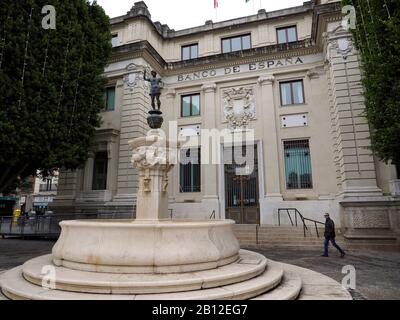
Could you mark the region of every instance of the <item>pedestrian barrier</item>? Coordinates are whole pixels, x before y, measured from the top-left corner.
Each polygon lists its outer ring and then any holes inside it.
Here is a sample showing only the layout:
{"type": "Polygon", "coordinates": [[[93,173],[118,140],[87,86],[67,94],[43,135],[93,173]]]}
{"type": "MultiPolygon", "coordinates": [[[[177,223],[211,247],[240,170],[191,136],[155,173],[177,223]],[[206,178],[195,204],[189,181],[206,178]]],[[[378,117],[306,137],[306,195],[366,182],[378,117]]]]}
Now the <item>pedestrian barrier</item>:
{"type": "Polygon", "coordinates": [[[133,215],[132,212],[98,212],[96,213],[81,213],[58,215],[47,215],[40,216],[40,215],[31,217],[21,216],[15,221],[14,216],[10,216],[0,217],[0,235],[3,239],[7,236],[20,237],[58,237],[61,231],[60,222],[66,220],[75,220],[98,219],[131,219],[133,215]]]}

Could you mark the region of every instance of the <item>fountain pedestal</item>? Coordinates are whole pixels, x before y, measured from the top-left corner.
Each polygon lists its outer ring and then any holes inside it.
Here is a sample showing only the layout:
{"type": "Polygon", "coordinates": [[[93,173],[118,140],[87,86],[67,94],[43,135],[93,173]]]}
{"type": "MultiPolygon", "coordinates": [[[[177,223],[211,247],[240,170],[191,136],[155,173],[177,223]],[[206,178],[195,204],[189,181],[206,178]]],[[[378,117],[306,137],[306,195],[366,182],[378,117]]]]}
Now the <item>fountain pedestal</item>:
{"type": "Polygon", "coordinates": [[[168,209],[168,185],[169,183],[168,174],[173,167],[176,161],[177,147],[176,143],[173,143],[164,138],[159,130],[152,130],[150,135],[132,140],[129,143],[133,152],[132,159],[132,164],[139,170],[139,187],[137,197],[136,220],[151,220],[156,221],[165,220],[169,220],[168,209]]]}

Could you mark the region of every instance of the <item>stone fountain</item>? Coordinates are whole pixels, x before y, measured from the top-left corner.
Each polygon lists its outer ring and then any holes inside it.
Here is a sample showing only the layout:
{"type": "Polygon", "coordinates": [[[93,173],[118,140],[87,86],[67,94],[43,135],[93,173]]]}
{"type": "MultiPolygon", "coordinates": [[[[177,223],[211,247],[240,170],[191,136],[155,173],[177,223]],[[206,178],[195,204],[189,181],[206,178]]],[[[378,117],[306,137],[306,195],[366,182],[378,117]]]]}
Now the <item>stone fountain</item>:
{"type": "Polygon", "coordinates": [[[168,214],[168,174],[176,162],[178,145],[164,137],[160,128],[163,122],[161,111],[155,110],[153,105],[153,110],[149,112],[148,123],[151,129],[146,137],[137,138],[129,142],[132,152],[132,163],[139,171],[139,188],[137,196],[136,220],[81,220],[60,222],[62,232],[50,255],[41,256],[28,261],[23,265],[5,272],[0,279],[1,292],[8,299],[52,300],[99,300],[117,299],[121,300],[200,299],[297,299],[302,291],[312,290],[302,298],[321,298],[311,289],[317,286],[321,288],[328,287],[336,293],[328,297],[348,299],[349,295],[332,279],[312,271],[271,261],[260,254],[251,251],[241,250],[232,228],[234,220],[171,220],[168,214]]]}

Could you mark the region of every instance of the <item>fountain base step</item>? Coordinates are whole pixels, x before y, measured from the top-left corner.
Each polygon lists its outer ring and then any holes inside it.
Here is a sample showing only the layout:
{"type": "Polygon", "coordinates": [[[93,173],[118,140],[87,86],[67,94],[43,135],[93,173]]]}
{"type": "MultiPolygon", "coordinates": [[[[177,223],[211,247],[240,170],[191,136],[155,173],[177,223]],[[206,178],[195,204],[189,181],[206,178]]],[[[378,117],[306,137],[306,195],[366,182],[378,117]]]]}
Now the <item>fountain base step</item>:
{"type": "MultiPolygon", "coordinates": [[[[241,250],[239,259],[233,263],[215,269],[184,273],[158,274],[121,274],[92,272],[70,269],[63,267],[52,266],[54,271],[56,290],[90,293],[119,294],[140,294],[167,293],[197,290],[218,287],[245,281],[253,278],[265,272],[267,265],[267,259],[262,255],[249,251],[241,250]]],[[[30,260],[23,265],[22,269],[22,273],[25,279],[34,284],[41,286],[46,277],[42,270],[48,270],[48,266],[52,265],[52,255],[47,255],[30,260]]]]}
{"type": "Polygon", "coordinates": [[[332,299],[351,300],[350,294],[331,278],[307,269],[272,261],[254,252],[241,250],[239,261],[217,269],[192,273],[183,273],[166,275],[158,274],[141,274],[121,275],[70,270],[51,265],[51,256],[44,256],[29,261],[22,266],[10,270],[1,275],[0,284],[2,292],[8,299],[19,300],[235,300],[254,299],[259,300],[332,299]],[[55,267],[55,289],[47,289],[41,285],[43,280],[47,283],[45,278],[40,274],[44,265],[47,272],[55,267]]]}

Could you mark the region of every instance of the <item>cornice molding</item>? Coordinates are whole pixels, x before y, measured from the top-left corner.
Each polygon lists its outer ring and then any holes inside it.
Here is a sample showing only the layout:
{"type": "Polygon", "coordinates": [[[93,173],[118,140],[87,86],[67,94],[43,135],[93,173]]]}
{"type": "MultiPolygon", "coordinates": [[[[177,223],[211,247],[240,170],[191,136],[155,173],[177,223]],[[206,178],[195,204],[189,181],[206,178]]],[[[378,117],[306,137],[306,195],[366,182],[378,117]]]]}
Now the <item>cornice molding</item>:
{"type": "Polygon", "coordinates": [[[166,63],[163,59],[153,55],[154,51],[150,49],[151,45],[146,41],[129,45],[133,52],[126,49],[121,50],[110,59],[109,63],[114,63],[137,58],[143,58],[150,63],[155,70],[162,76],[169,76],[178,75],[182,73],[188,73],[235,66],[239,64],[247,64],[261,62],[268,60],[281,59],[289,58],[295,56],[309,55],[322,53],[319,47],[315,46],[309,39],[294,43],[288,46],[274,45],[250,49],[245,55],[241,52],[237,53],[222,54],[196,59],[192,62],[181,63],[180,61],[175,63],[166,63]]]}

